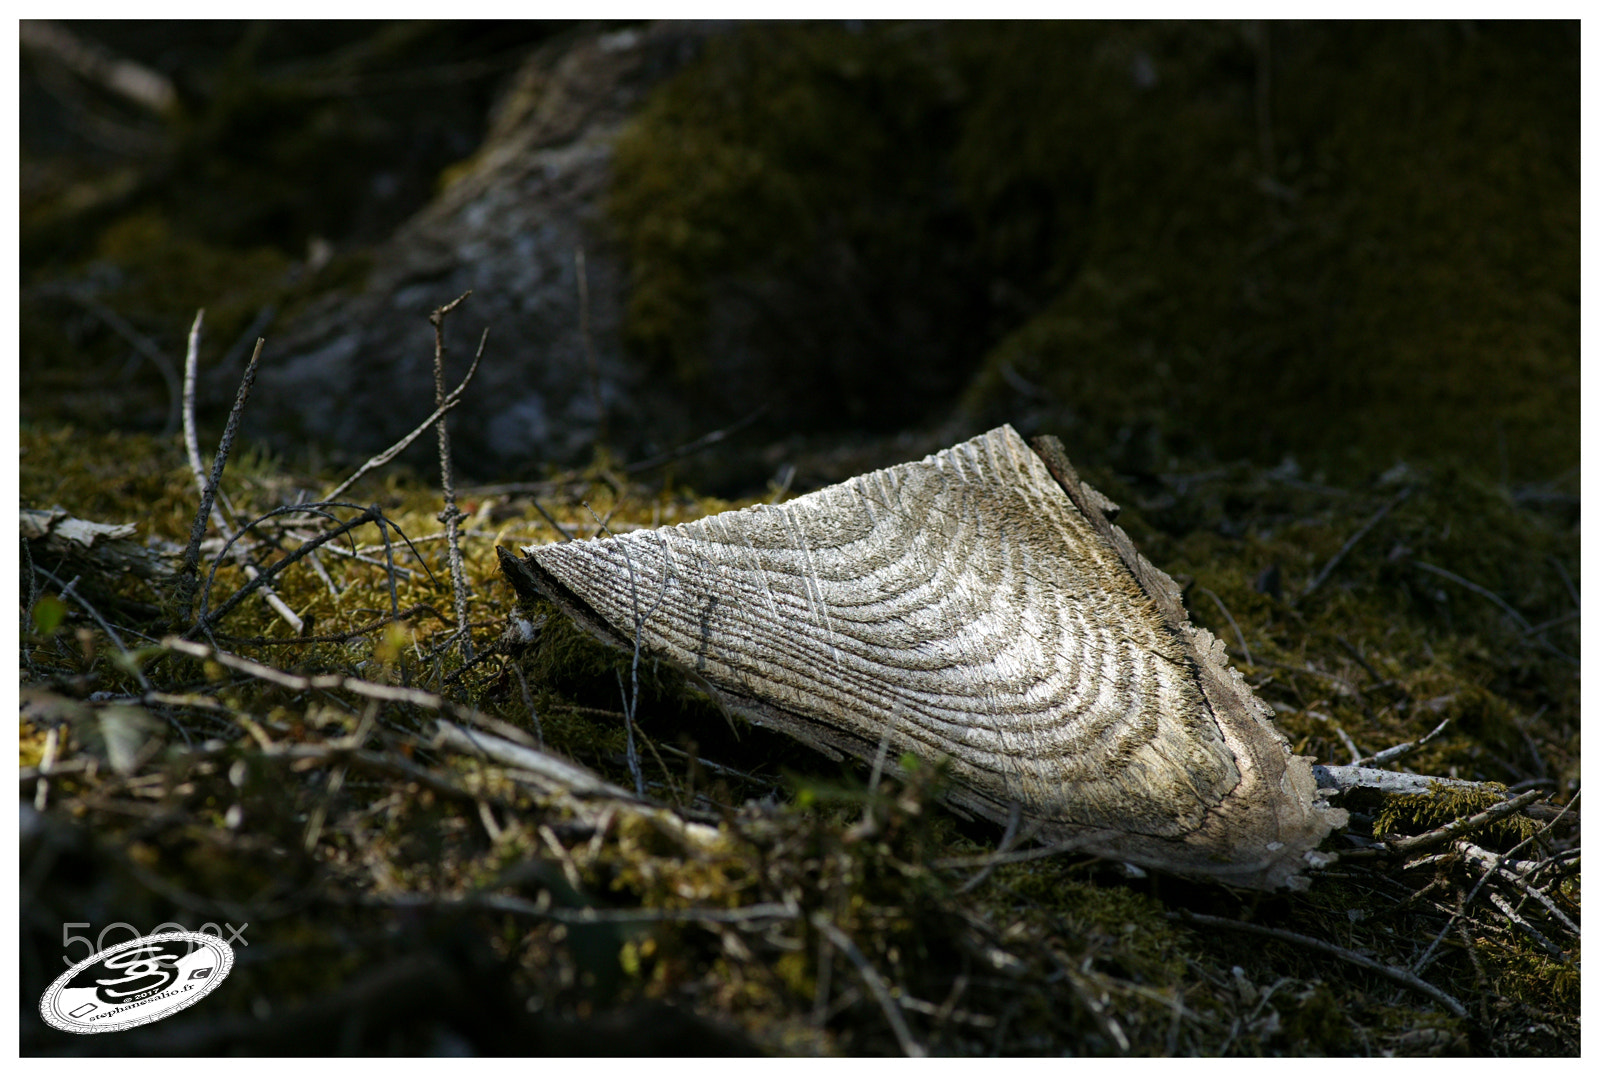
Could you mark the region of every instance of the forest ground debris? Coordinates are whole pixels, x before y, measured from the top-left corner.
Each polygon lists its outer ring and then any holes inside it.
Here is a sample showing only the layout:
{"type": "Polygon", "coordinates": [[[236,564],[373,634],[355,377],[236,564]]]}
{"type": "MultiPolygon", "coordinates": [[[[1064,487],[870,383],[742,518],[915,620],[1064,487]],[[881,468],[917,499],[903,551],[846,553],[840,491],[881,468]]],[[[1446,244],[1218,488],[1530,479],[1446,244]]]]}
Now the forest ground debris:
{"type": "MultiPolygon", "coordinates": [[[[693,518],[731,506],[678,488],[634,485],[608,466],[540,488],[546,522],[524,516],[526,492],[457,491],[473,519],[499,519],[498,530],[460,543],[465,599],[452,621],[437,611],[462,593],[428,571],[427,543],[392,544],[388,530],[424,534],[440,493],[407,474],[363,475],[365,504],[290,504],[289,490],[319,485],[245,452],[227,480],[239,527],[220,544],[190,547],[212,560],[200,612],[210,643],[161,638],[176,583],[130,573],[62,579],[43,539],[31,541],[22,644],[23,981],[31,989],[59,957],[59,924],[236,918],[259,942],[208,1004],[243,1045],[268,1011],[329,1005],[297,1051],[431,1052],[463,1039],[480,1052],[567,1044],[596,1022],[640,1036],[670,1012],[732,1050],[784,1053],[1575,1053],[1579,956],[1576,688],[1567,665],[1495,607],[1453,609],[1407,567],[1419,555],[1489,580],[1489,565],[1548,576],[1554,586],[1497,586],[1565,649],[1578,633],[1565,537],[1534,509],[1435,477],[1375,518],[1371,491],[1292,488],[1247,469],[1192,482],[1181,498],[1096,475],[1151,558],[1211,594],[1296,750],[1327,759],[1342,747],[1324,713],[1369,747],[1395,743],[1421,771],[1457,776],[1426,797],[1389,797],[1359,786],[1343,793],[1354,822],[1335,850],[1351,853],[1303,893],[1265,898],[1241,921],[1239,897],[1224,888],[1125,876],[1111,864],[1029,847],[940,807],[941,768],[902,758],[899,778],[837,766],[761,729],[730,730],[722,713],[666,669],[598,647],[550,610],[519,609],[496,574],[495,544],[569,538],[586,503],[603,530],[693,518]],[[465,1000],[341,993],[344,981],[421,962],[474,985],[465,1000]],[[1266,563],[1292,573],[1334,566],[1293,605],[1253,587],[1266,563]],[[304,621],[304,635],[240,597],[269,583],[304,621]],[[448,641],[499,623],[508,631],[469,665],[448,641]],[[306,568],[337,532],[350,545],[317,575],[306,568]],[[377,526],[383,558],[360,556],[352,532],[377,526]],[[252,581],[231,554],[248,532],[259,575],[252,581]],[[1474,540],[1521,549],[1521,560],[1474,554],[1474,540]],[[1214,518],[1222,504],[1257,521],[1243,532],[1214,518]],[[1456,521],[1456,538],[1440,541],[1439,518],[1456,521]],[[473,1013],[508,1015],[496,1032],[473,1013]]],[[[91,518],[144,520],[148,536],[180,551],[196,516],[190,454],[179,440],[32,427],[23,429],[22,501],[91,518]]],[[[60,1050],[42,1025],[24,1024],[24,1052],[60,1050]]]]}

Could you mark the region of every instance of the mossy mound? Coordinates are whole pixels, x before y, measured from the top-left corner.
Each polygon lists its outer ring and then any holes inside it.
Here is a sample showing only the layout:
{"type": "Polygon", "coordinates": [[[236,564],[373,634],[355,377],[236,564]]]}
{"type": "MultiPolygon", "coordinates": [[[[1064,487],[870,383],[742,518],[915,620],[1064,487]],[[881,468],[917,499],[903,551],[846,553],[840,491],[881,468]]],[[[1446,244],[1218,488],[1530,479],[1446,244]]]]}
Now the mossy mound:
{"type": "Polygon", "coordinates": [[[619,147],[611,213],[631,256],[630,340],[728,409],[769,399],[797,425],[882,428],[929,416],[965,381],[964,409],[978,430],[1004,418],[1063,434],[1069,449],[1149,471],[1173,456],[1276,463],[1288,453],[1319,469],[1384,469],[1399,459],[1445,459],[1511,481],[1548,480],[1576,465],[1578,349],[1578,56],[1575,26],[1114,24],[765,26],[733,33],[652,97],[619,147]]]}
{"type": "Polygon", "coordinates": [[[766,402],[780,426],[892,430],[954,394],[964,380],[963,367],[980,344],[988,300],[963,262],[974,244],[973,223],[955,196],[947,150],[956,135],[954,87],[937,57],[944,46],[937,30],[914,27],[849,29],[837,26],[755,25],[708,41],[703,58],[653,93],[617,144],[609,211],[629,256],[632,279],[625,331],[628,343],[666,375],[695,388],[713,407],[732,414],[766,402]]]}

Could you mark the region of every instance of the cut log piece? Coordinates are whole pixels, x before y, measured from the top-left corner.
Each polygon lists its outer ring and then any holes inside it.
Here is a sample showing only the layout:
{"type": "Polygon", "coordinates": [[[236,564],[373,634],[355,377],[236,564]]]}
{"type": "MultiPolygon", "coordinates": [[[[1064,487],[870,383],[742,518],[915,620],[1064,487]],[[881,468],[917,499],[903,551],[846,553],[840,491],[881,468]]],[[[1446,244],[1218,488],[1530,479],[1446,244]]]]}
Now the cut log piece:
{"type": "Polygon", "coordinates": [[[919,461],[867,474],[782,504],[733,511],[683,525],[598,540],[531,547],[523,560],[501,550],[502,567],[521,595],[546,597],[601,639],[673,663],[750,721],[780,729],[827,752],[872,761],[886,738],[891,760],[908,751],[926,760],[948,759],[953,804],[1002,823],[1016,807],[1040,840],[1183,875],[1211,877],[1258,889],[1303,884],[1303,869],[1327,862],[1315,847],[1346,815],[1321,803],[1307,758],[1294,756],[1213,635],[1189,623],[1174,582],[1139,555],[1126,535],[1106,518],[1116,507],[1077,477],[1055,438],[1028,443],[1006,426],[919,461]]]}

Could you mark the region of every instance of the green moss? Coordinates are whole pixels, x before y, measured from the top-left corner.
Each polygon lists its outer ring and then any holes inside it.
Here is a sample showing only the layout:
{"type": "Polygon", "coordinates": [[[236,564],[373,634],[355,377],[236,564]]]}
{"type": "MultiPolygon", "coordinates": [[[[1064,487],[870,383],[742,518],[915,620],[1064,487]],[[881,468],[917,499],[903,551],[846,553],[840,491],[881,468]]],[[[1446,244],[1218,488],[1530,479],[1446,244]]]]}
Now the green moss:
{"type": "Polygon", "coordinates": [[[47,509],[59,505],[82,517],[109,523],[139,523],[138,539],[187,537],[196,499],[194,480],[183,460],[181,445],[176,439],[101,430],[82,430],[69,426],[46,426],[24,423],[20,430],[19,497],[22,507],[47,509]]]}
{"type": "Polygon", "coordinates": [[[1125,467],[1160,468],[1169,452],[1275,462],[1287,451],[1338,472],[1387,467],[1397,459],[1453,459],[1483,474],[1547,479],[1576,464],[1576,211],[1574,55],[1567,30],[1489,38],[1443,27],[1272,27],[1269,115],[1260,114],[1264,57],[1257,29],[1138,26],[1089,35],[1019,26],[1013,49],[1035,61],[1054,49],[1055,92],[1024,92],[1041,63],[1000,65],[986,88],[995,108],[1016,110],[1009,126],[977,127],[983,160],[1012,162],[1017,130],[1087,161],[1095,194],[1080,268],[1039,314],[1008,336],[990,356],[968,404],[987,416],[1017,401],[1001,372],[1008,366],[1050,395],[1043,413],[1068,423],[1068,445],[1118,453],[1125,467]],[[1129,72],[1144,63],[1159,81],[1143,89],[1129,72]]]}
{"type": "Polygon", "coordinates": [[[628,252],[632,283],[624,328],[630,347],[715,400],[729,371],[748,377],[724,352],[750,346],[787,357],[796,378],[766,381],[785,392],[774,406],[814,423],[891,428],[931,400],[950,398],[977,342],[970,323],[982,320],[983,294],[961,287],[972,224],[958,204],[947,158],[953,135],[953,92],[937,33],[927,27],[750,25],[709,41],[702,59],[655,91],[618,141],[609,210],[628,252]],[[749,311],[713,327],[706,321],[713,292],[749,311]],[[944,316],[956,308],[977,314],[964,319],[944,316]]]}
{"type": "MultiPolygon", "coordinates": [[[[1504,800],[1504,791],[1491,785],[1481,790],[1464,791],[1443,786],[1425,795],[1387,797],[1373,824],[1374,834],[1390,835],[1418,829],[1431,829],[1485,810],[1504,800]]],[[[1514,843],[1528,837],[1539,828],[1534,821],[1525,817],[1514,816],[1491,824],[1482,832],[1514,843]]]]}
{"type": "Polygon", "coordinates": [[[1400,490],[1395,483],[1338,495],[1319,492],[1240,466],[1189,479],[1110,490],[1126,507],[1122,520],[1144,553],[1182,582],[1191,617],[1221,638],[1264,698],[1278,708],[1278,723],[1298,750],[1322,760],[1349,762],[1341,728],[1367,754],[1421,736],[1447,720],[1447,732],[1407,762],[1421,772],[1513,783],[1545,773],[1565,784],[1578,776],[1577,620],[1563,573],[1576,582],[1578,535],[1565,511],[1542,511],[1514,502],[1503,489],[1457,470],[1411,474],[1409,492],[1348,551],[1308,598],[1302,592],[1332,559],[1400,490]],[[1539,736],[1538,756],[1529,750],[1529,736],[1539,736]],[[1471,586],[1432,572],[1442,568],[1471,586]],[[1530,635],[1526,625],[1550,626],[1530,635]]]}
{"type": "MultiPolygon", "coordinates": [[[[144,868],[180,891],[291,903],[297,886],[337,895],[404,891],[442,900],[482,890],[562,907],[673,910],[792,903],[806,915],[755,926],[672,921],[621,927],[483,915],[459,932],[488,934],[522,986],[549,1014],[591,1014],[647,997],[722,1015],[769,1049],[889,1053],[899,1046],[851,958],[824,944],[809,915],[826,914],[903,1001],[912,1033],[938,1053],[1108,1053],[1161,1054],[1456,1053],[1502,1047],[1538,1023],[1555,1030],[1526,1050],[1558,1052],[1576,1024],[1577,965],[1548,955],[1477,899],[1467,939],[1448,931],[1425,978],[1464,1001],[1493,996],[1497,1025],[1458,1022],[1371,972],[1290,944],[1176,926],[1168,911],[1186,907],[1286,928],[1401,965],[1448,922],[1428,898],[1404,903],[1438,874],[1470,890],[1470,867],[1441,861],[1409,873],[1352,860],[1318,876],[1307,893],[1242,898],[1216,886],[1129,880],[1104,865],[1070,858],[1005,864],[968,890],[975,869],[941,864],[994,851],[997,828],[963,821],[939,805],[941,770],[904,759],[869,793],[865,773],[741,724],[735,737],[723,715],[672,675],[644,662],[638,727],[649,792],[718,831],[716,839],[693,843],[633,806],[519,791],[503,770],[475,758],[435,755],[402,735],[420,715],[386,706],[370,746],[425,765],[472,795],[452,799],[331,755],[310,769],[262,760],[251,737],[210,714],[167,711],[196,741],[215,736],[230,754],[171,776],[165,815],[119,815],[101,776],[53,781],[50,812],[69,801],[112,843],[137,831],[151,850],[144,868]],[[648,751],[683,736],[694,757],[758,774],[789,773],[788,783],[694,778],[685,758],[648,751]],[[309,816],[327,813],[313,854],[304,853],[309,816]]],[[[1452,719],[1447,734],[1407,761],[1422,772],[1512,783],[1540,757],[1564,788],[1577,778],[1581,728],[1576,672],[1483,595],[1415,567],[1419,558],[1493,588],[1531,623],[1565,616],[1573,603],[1554,563],[1576,578],[1577,534],[1567,508],[1524,504],[1474,475],[1440,470],[1410,474],[1412,492],[1350,549],[1309,598],[1302,589],[1397,490],[1394,484],[1334,491],[1245,464],[1164,481],[1122,476],[1089,463],[1084,473],[1125,506],[1121,520],[1153,561],[1177,574],[1194,619],[1226,640],[1299,749],[1327,761],[1348,757],[1336,725],[1370,753],[1452,719]],[[1251,649],[1248,665],[1215,594],[1251,649]],[[1276,564],[1280,593],[1256,584],[1276,564]]],[[[492,659],[446,691],[515,722],[528,724],[520,684],[502,662],[519,661],[548,747],[628,786],[617,680],[632,654],[603,647],[546,607],[543,632],[528,654],[492,659]]],[[[136,519],[173,542],[187,536],[193,484],[174,441],[32,427],[23,428],[22,497],[109,520],[136,519]]],[[[325,940],[353,940],[373,968],[411,915],[336,899],[269,928],[298,947],[278,973],[252,972],[248,990],[288,1000],[321,998],[357,963],[327,960],[325,940]]],[[[262,685],[192,661],[151,667],[163,688],[210,692],[287,743],[347,737],[362,721],[359,701],[262,685]]],[[[338,670],[396,683],[437,684],[424,654],[447,628],[428,616],[392,632],[286,651],[237,644],[249,656],[300,671],[338,670]]],[[[382,568],[328,557],[338,599],[304,566],[283,578],[282,594],[329,632],[367,622],[389,606],[382,568]]],[[[691,517],[726,504],[592,489],[544,502],[561,519],[583,519],[582,500],[630,524],[691,517]]],[[[495,623],[515,601],[495,569],[491,498],[481,499],[466,551],[474,623],[495,623]]],[[[352,499],[379,503],[415,538],[437,532],[438,498],[423,477],[399,473],[371,481],[352,499]]],[[[1375,830],[1422,831],[1488,801],[1448,796],[1356,805],[1375,830]]],[[[226,481],[242,512],[260,511],[315,480],[245,456],[226,481]]],[[[418,572],[398,584],[401,606],[424,600],[452,611],[438,542],[422,542],[439,579],[418,572]]],[[[68,630],[31,648],[35,662],[68,673],[90,668],[68,630]]],[[[229,618],[229,632],[283,635],[276,617],[254,602],[229,618]]],[[[1569,917],[1578,915],[1576,877],[1550,892],[1569,917]]],[[[19,745],[24,762],[40,759],[42,735],[31,723],[19,745]]],[[[1529,833],[1522,819],[1483,836],[1501,844],[1529,833]]],[[[494,540],[545,532],[508,517],[494,540]]],[[[1576,620],[1542,637],[1576,651],[1576,620]]],[[[250,993],[218,997],[228,1014],[249,1012],[250,993]]],[[[51,909],[80,907],[54,878],[51,909]]],[[[241,582],[231,567],[218,576],[224,590],[241,582]]],[[[177,762],[157,759],[141,782],[177,762]]]]}
{"type": "Polygon", "coordinates": [[[743,348],[800,367],[832,393],[825,405],[858,428],[927,411],[965,381],[977,355],[988,353],[964,397],[975,424],[1009,419],[1065,435],[1070,451],[1148,473],[1175,456],[1277,462],[1288,452],[1331,474],[1366,474],[1404,460],[1451,460],[1478,474],[1546,482],[1576,466],[1578,321],[1577,48],[1570,24],[1491,33],[1451,25],[991,24],[749,27],[709,42],[702,59],[654,92],[618,144],[611,208],[633,275],[625,332],[632,347],[714,394],[713,365],[743,348]],[[840,375],[845,360],[867,373],[840,375]]]}

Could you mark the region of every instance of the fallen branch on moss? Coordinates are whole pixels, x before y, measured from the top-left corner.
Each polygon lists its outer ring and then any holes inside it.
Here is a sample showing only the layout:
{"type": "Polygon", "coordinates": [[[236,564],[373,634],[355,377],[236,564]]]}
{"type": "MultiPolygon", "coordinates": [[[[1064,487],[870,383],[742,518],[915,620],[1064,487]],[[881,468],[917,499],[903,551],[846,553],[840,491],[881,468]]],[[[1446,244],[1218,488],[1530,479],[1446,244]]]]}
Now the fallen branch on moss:
{"type": "Polygon", "coordinates": [[[1460,819],[1420,835],[1401,837],[1388,840],[1384,844],[1395,854],[1405,856],[1443,844],[1508,817],[1547,795],[1542,790],[1531,790],[1464,819],[1460,819]]]}
{"type": "Polygon", "coordinates": [[[1572,797],[1556,816],[1544,824],[1538,831],[1529,835],[1506,852],[1495,856],[1492,862],[1487,864],[1469,893],[1461,900],[1459,905],[1424,952],[1413,965],[1413,972],[1422,972],[1427,966],[1448,932],[1465,913],[1465,909],[1482,889],[1498,875],[1501,863],[1510,859],[1533,842],[1554,829],[1559,822],[1568,814],[1577,802],[1581,791],[1572,797]]]}
{"type": "Polygon", "coordinates": [[[582,769],[539,750],[521,746],[488,733],[465,730],[441,719],[434,740],[436,745],[459,752],[476,755],[534,775],[574,793],[606,797],[639,804],[644,802],[622,788],[602,780],[582,769]]]}
{"type": "Polygon", "coordinates": [[[1494,784],[1384,770],[1371,767],[1314,764],[1311,769],[1319,787],[1341,793],[1356,790],[1364,790],[1393,795],[1426,795],[1439,789],[1448,789],[1466,791],[1486,791],[1495,788],[1494,784]]]}
{"type": "MultiPolygon", "coordinates": [[[[219,665],[294,691],[342,690],[369,700],[410,705],[432,712],[452,715],[465,721],[487,725],[495,722],[472,708],[420,689],[382,684],[342,674],[297,675],[204,645],[169,636],[161,645],[166,650],[219,665]]],[[[481,756],[531,774],[554,786],[572,793],[612,798],[626,802],[643,803],[638,797],[546,752],[519,745],[490,733],[466,730],[440,718],[432,738],[434,744],[451,750],[481,756]]]]}
{"type": "Polygon", "coordinates": [[[73,572],[91,572],[107,584],[119,576],[131,575],[157,583],[169,582],[177,570],[174,556],[131,541],[137,530],[136,524],[111,524],[79,519],[60,509],[42,510],[23,508],[20,512],[20,538],[31,547],[27,552],[39,562],[48,558],[73,565],[73,572]]]}

